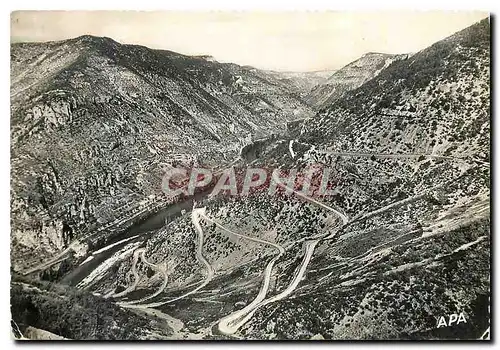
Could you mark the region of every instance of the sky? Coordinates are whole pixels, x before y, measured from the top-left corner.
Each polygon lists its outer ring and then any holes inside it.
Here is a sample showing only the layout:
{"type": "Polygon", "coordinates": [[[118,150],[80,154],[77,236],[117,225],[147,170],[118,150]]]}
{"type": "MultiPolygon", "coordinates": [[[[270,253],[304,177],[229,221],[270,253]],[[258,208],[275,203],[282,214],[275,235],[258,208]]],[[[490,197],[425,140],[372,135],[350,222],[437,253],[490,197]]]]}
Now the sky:
{"type": "Polygon", "coordinates": [[[49,41],[67,39],[86,34],[109,37],[123,44],[137,44],[160,49],[165,49],[189,55],[210,55],[220,62],[232,62],[242,65],[250,65],[257,68],[281,71],[313,71],[338,69],[368,52],[399,53],[416,52],[488,16],[487,12],[450,12],[436,11],[428,12],[406,11],[366,12],[215,12],[168,12],[164,11],[150,12],[128,11],[16,11],[11,13],[11,42],[49,41]]]}

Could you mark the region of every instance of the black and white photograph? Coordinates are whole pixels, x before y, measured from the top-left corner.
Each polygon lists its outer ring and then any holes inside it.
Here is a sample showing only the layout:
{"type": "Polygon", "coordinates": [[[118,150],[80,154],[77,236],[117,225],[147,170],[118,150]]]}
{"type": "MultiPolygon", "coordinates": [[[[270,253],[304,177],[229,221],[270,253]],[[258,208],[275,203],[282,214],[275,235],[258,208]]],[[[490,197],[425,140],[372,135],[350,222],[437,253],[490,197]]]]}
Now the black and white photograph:
{"type": "Polygon", "coordinates": [[[10,335],[17,343],[30,340],[280,341],[284,340],[335,341],[491,340],[491,230],[490,213],[491,97],[491,15],[483,11],[200,11],[161,10],[153,11],[16,11],[10,13],[10,282],[10,335]]]}

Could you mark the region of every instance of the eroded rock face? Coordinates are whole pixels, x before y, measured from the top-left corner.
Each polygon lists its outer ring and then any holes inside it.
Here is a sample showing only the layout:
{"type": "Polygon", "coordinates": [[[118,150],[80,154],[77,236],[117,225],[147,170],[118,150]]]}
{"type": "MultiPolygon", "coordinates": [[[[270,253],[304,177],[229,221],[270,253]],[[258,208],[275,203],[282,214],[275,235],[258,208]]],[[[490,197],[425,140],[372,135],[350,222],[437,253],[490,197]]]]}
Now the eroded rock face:
{"type": "Polygon", "coordinates": [[[352,62],[335,72],[327,79],[313,87],[311,91],[305,97],[306,101],[318,110],[328,106],[338,100],[346,93],[359,87],[379,74],[382,70],[386,68],[395,61],[407,59],[410,55],[396,55],[380,53],[367,53],[357,60],[352,62]]]}
{"type": "Polygon", "coordinates": [[[488,83],[490,77],[489,38],[483,27],[489,24],[481,23],[447,38],[403,60],[396,61],[383,70],[378,75],[355,90],[348,92],[342,99],[328,105],[317,116],[305,124],[306,134],[335,151],[383,152],[394,151],[415,154],[427,153],[448,156],[456,154],[473,157],[484,153],[489,147],[489,97],[490,91],[488,83]]]}
{"type": "Polygon", "coordinates": [[[299,115],[312,116],[312,110],[271,76],[256,70],[232,64],[224,64],[202,57],[194,57],[132,45],[120,45],[109,38],[84,37],[58,42],[11,45],[12,107],[12,222],[14,232],[32,232],[16,242],[30,251],[31,242],[48,233],[58,239],[47,238],[47,252],[67,246],[68,240],[59,228],[63,221],[74,237],[117,219],[121,215],[132,215],[146,205],[138,202],[161,194],[161,177],[165,167],[180,162],[199,162],[210,165],[228,163],[238,156],[239,149],[247,142],[243,135],[253,134],[264,136],[285,131],[285,122],[299,115]]]}

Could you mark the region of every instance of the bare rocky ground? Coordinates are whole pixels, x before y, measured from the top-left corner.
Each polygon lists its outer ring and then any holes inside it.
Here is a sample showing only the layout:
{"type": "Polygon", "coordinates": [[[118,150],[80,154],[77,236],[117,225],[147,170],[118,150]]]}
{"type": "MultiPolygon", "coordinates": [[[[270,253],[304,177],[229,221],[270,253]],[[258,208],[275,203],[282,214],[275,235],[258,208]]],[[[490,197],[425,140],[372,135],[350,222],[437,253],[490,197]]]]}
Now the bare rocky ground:
{"type": "Polygon", "coordinates": [[[63,43],[23,44],[13,48],[12,167],[12,208],[13,318],[23,332],[29,325],[71,339],[458,339],[478,339],[489,328],[490,266],[490,59],[490,27],[487,19],[417,53],[395,57],[368,55],[342,69],[304,95],[305,80],[296,82],[293,94],[284,85],[290,75],[277,79],[276,74],[173,53],[117,44],[108,39],[85,37],[63,43]],[[175,212],[166,225],[139,227],[130,217],[169,203],[158,191],[162,164],[172,163],[173,154],[185,156],[178,162],[195,161],[204,164],[303,169],[314,163],[333,169],[335,195],[311,201],[297,196],[270,195],[258,192],[246,198],[225,196],[199,199],[197,207],[206,207],[205,220],[189,210],[175,212]],[[237,318],[222,327],[224,319],[256,303],[255,312],[232,333],[237,318]],[[467,321],[455,327],[437,327],[437,318],[463,312],[467,321]],[[356,77],[355,82],[346,78],[342,94],[334,97],[326,87],[343,74],[356,77]],[[68,253],[50,267],[38,264],[69,247],[68,253]],[[308,100],[324,101],[315,115],[307,104],[308,100]],[[266,281],[268,285],[265,299],[255,302],[266,281]],[[70,304],[81,310],[66,321],[70,304]],[[284,123],[299,119],[291,129],[285,130],[284,123]],[[248,133],[265,140],[251,143],[248,133]],[[34,271],[21,278],[26,269],[34,271]]]}

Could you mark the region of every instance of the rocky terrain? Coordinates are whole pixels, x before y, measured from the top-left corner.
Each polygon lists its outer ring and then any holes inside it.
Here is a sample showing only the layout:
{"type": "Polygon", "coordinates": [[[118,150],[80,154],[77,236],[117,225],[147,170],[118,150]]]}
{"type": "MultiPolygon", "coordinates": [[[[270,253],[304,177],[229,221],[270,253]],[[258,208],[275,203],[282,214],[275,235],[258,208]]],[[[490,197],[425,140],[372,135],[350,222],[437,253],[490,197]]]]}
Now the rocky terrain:
{"type": "MultiPolygon", "coordinates": [[[[15,270],[27,267],[66,247],[76,238],[81,238],[91,231],[152,209],[161,201],[161,177],[165,169],[176,164],[202,164],[212,167],[231,162],[251,139],[284,132],[286,121],[313,115],[310,107],[276,79],[252,68],[218,63],[204,57],[191,57],[167,51],[152,50],[145,47],[119,44],[111,39],[85,36],[58,42],[13,44],[11,48],[11,88],[12,240],[13,262],[15,270]],[[31,254],[37,249],[36,260],[31,254]]],[[[76,254],[84,254],[86,247],[80,246],[76,254]]]]}
{"type": "Polygon", "coordinates": [[[411,55],[405,54],[396,55],[371,52],[364,55],[358,59],[335,72],[325,80],[317,84],[305,97],[306,101],[312,106],[319,110],[330,105],[342,97],[346,93],[361,86],[366,82],[375,77],[392,63],[398,60],[402,60],[406,59],[411,55]]]}
{"type": "MultiPolygon", "coordinates": [[[[488,327],[489,269],[489,221],[490,179],[489,156],[490,139],[489,90],[489,23],[484,20],[406,59],[395,62],[374,78],[304,123],[304,132],[294,146],[295,159],[281,157],[287,150],[288,142],[284,142],[262,156],[263,162],[273,161],[285,167],[319,163],[336,168],[338,194],[325,202],[343,211],[350,219],[350,223],[336,232],[332,238],[319,243],[316,258],[311,261],[307,281],[297,289],[297,295],[264,310],[249,323],[246,335],[261,336],[265,323],[268,337],[288,338],[300,334],[305,338],[314,336],[319,328],[323,337],[334,339],[403,339],[479,338],[488,327]],[[468,323],[457,328],[436,328],[436,317],[462,311],[467,314],[468,323]],[[297,314],[305,315],[299,321],[297,314]],[[310,310],[320,309],[312,315],[310,310]]],[[[312,235],[321,230],[321,225],[311,224],[312,235]]]]}
{"type": "MultiPolygon", "coordinates": [[[[137,47],[121,46],[106,39],[83,37],[70,42],[33,45],[54,45],[51,54],[77,41],[85,53],[88,48],[114,47],[106,69],[134,69],[134,80],[156,74],[149,83],[125,82],[106,85],[102,74],[89,75],[89,71],[104,69],[100,64],[87,65],[63,80],[73,96],[111,95],[121,101],[119,105],[76,102],[63,125],[48,126],[53,114],[36,114],[19,96],[34,102],[42,89],[27,64],[13,64],[12,166],[13,268],[13,318],[22,333],[30,326],[70,339],[335,339],[479,339],[489,330],[490,264],[490,28],[487,18],[415,54],[394,56],[368,54],[337,72],[328,81],[311,90],[317,100],[305,99],[319,112],[313,116],[310,108],[300,98],[303,88],[287,89],[281,77],[253,69],[137,47]],[[162,147],[171,147],[182,155],[196,155],[196,160],[217,167],[229,163],[237,169],[252,167],[306,170],[312,166],[331,169],[332,195],[313,198],[299,195],[258,191],[247,196],[200,196],[169,204],[153,189],[161,186],[147,176],[160,173],[162,162],[173,162],[162,147]],[[155,214],[143,220],[132,219],[128,229],[115,220],[117,210],[124,217],[136,215],[140,207],[155,214]],[[91,318],[90,301],[104,310],[95,328],[85,331],[81,325],[91,318]],[[464,313],[466,322],[455,326],[437,327],[438,317],[464,313]],[[82,306],[82,312],[68,322],[51,320],[66,315],[62,309],[69,303],[82,306]],[[233,130],[225,128],[229,117],[217,102],[241,112],[233,130]],[[43,264],[21,262],[20,258],[38,253],[57,257],[43,264]],[[233,89],[239,75],[249,90],[240,97],[233,89]],[[255,108],[256,99],[270,101],[273,113],[255,108]],[[217,84],[216,71],[228,74],[231,84],[217,84]],[[296,132],[281,130],[285,122],[298,119],[296,132]],[[174,104],[182,107],[183,118],[169,119],[174,104]],[[256,140],[241,140],[242,136],[258,132],[264,136],[256,140]],[[151,90],[169,93],[162,104],[151,90]],[[139,87],[133,98],[119,89],[139,87]],[[100,177],[110,168],[121,178],[100,177]],[[98,215],[100,206],[109,212],[107,221],[98,215]],[[173,97],[175,90],[182,80],[183,90],[173,97]],[[46,223],[62,221],[49,230],[46,223]],[[149,210],[159,203],[167,209],[149,210]],[[137,110],[143,111],[144,118],[134,117],[137,110]],[[86,128],[72,125],[81,119],[86,128]],[[101,147],[111,137],[109,150],[101,147]],[[45,322],[37,315],[51,315],[45,322]]],[[[54,54],[47,69],[35,71],[53,84],[70,58],[54,54]]],[[[22,55],[25,43],[13,48],[13,60],[22,55]]]]}
{"type": "Polygon", "coordinates": [[[302,97],[307,98],[312,89],[322,84],[336,72],[332,70],[322,70],[324,71],[300,72],[287,72],[265,71],[265,75],[274,77],[282,84],[296,90],[297,93],[302,97]]]}

